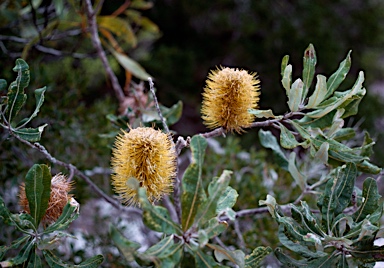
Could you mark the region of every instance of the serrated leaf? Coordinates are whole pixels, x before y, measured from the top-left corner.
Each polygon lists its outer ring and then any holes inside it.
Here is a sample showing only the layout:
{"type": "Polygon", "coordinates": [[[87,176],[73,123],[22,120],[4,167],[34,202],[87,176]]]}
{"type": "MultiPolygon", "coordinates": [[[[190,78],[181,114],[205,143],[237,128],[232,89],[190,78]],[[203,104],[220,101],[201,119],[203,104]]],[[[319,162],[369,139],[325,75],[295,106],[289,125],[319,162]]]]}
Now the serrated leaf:
{"type": "Polygon", "coordinates": [[[36,117],[44,101],[44,94],[46,90],[46,87],[42,87],[44,88],[36,89],[34,93],[35,93],[36,106],[35,110],[29,118],[26,118],[19,123],[17,129],[21,127],[26,125],[28,123],[35,117],[36,117]]]}
{"type": "Polygon", "coordinates": [[[143,188],[139,188],[138,191],[139,201],[143,210],[143,219],[146,226],[153,230],[167,234],[173,234],[180,231],[179,226],[174,223],[171,218],[167,209],[161,206],[156,206],[151,204],[148,200],[146,194],[146,190],[143,188]]]}
{"type": "Polygon", "coordinates": [[[306,106],[308,109],[314,108],[322,102],[325,98],[327,92],[326,77],[322,75],[317,75],[317,82],[315,87],[315,91],[313,93],[310,97],[306,106]]]}
{"type": "Polygon", "coordinates": [[[147,81],[149,77],[151,77],[140,64],[130,58],[125,54],[119,52],[115,50],[110,46],[106,46],[112,54],[121,65],[124,69],[130,72],[136,77],[144,81],[147,81]]]}
{"type": "Polygon", "coordinates": [[[368,178],[364,181],[363,186],[363,191],[362,196],[364,201],[362,203],[358,211],[353,214],[353,217],[357,223],[358,222],[364,220],[367,216],[373,213],[380,207],[379,202],[381,196],[378,192],[377,182],[372,178],[368,178]]]}
{"type": "Polygon", "coordinates": [[[260,262],[268,255],[272,252],[272,249],[269,247],[258,247],[254,249],[251,254],[250,254],[245,257],[245,268],[254,268],[259,267],[260,262]]]}
{"type": "Polygon", "coordinates": [[[175,124],[180,118],[182,114],[183,107],[183,103],[180,101],[178,101],[178,102],[169,108],[168,108],[164,106],[160,105],[160,108],[164,118],[165,118],[167,123],[169,126],[175,124]]]}
{"type": "Polygon", "coordinates": [[[305,176],[300,172],[296,166],[295,161],[296,157],[296,153],[292,151],[289,157],[288,170],[291,175],[294,179],[295,181],[302,191],[305,191],[307,184],[307,180],[305,176]]]}
{"type": "Polygon", "coordinates": [[[299,107],[302,101],[301,97],[302,97],[304,90],[304,84],[301,79],[297,79],[292,85],[288,95],[288,105],[291,111],[294,112],[298,111],[299,109],[299,107]]]}
{"type": "Polygon", "coordinates": [[[271,109],[265,110],[252,109],[248,109],[248,113],[255,115],[256,118],[269,118],[280,119],[284,117],[282,116],[275,116],[272,111],[271,109]]]}
{"type": "Polygon", "coordinates": [[[68,202],[63,209],[63,211],[59,218],[56,221],[56,222],[46,228],[43,232],[44,234],[49,233],[55,231],[62,230],[67,228],[71,222],[77,219],[79,215],[79,207],[75,204],[70,203],[72,202],[68,202]]]}
{"type": "Polygon", "coordinates": [[[303,81],[304,85],[303,87],[302,102],[306,97],[309,89],[312,83],[315,71],[315,67],[317,62],[317,59],[315,50],[312,44],[310,44],[306,50],[305,49],[303,60],[303,81]]]}
{"type": "MultiPolygon", "coordinates": [[[[231,177],[232,171],[224,170],[222,174],[219,178],[214,179],[208,186],[208,196],[206,200],[201,205],[197,210],[195,220],[195,224],[205,224],[208,220],[217,215],[217,206],[219,201],[223,194],[225,194],[227,188],[229,184],[231,177]]],[[[227,200],[222,199],[222,202],[225,202],[222,206],[230,205],[233,201],[234,196],[230,196],[227,200]]]]}
{"type": "Polygon", "coordinates": [[[290,64],[288,65],[287,65],[284,71],[283,77],[281,81],[284,88],[285,88],[287,97],[289,97],[289,96],[291,89],[292,70],[292,65],[290,64]]]}
{"type": "Polygon", "coordinates": [[[350,53],[351,55],[351,50],[350,50],[347,55],[345,59],[341,62],[338,68],[335,73],[332,74],[329,78],[327,82],[327,93],[324,98],[327,98],[333,94],[333,93],[339,86],[343,81],[348,73],[351,65],[351,60],[350,53]]]}
{"type": "Polygon", "coordinates": [[[140,248],[140,244],[130,241],[126,238],[123,235],[115,226],[111,224],[110,229],[111,238],[114,243],[114,245],[116,245],[120,252],[128,262],[131,262],[135,260],[135,254],[137,249],[140,248]]]}
{"type": "Polygon", "coordinates": [[[41,165],[35,164],[28,172],[26,176],[25,187],[26,194],[28,201],[30,211],[30,215],[34,218],[35,222],[35,227],[37,228],[41,220],[44,216],[47,209],[51,191],[51,176],[49,167],[46,165],[41,165]]]}
{"type": "Polygon", "coordinates": [[[245,267],[245,253],[240,250],[228,250],[220,246],[213,244],[206,245],[210,248],[214,250],[214,255],[216,259],[218,262],[222,262],[223,260],[227,260],[231,262],[241,268],[245,267]]]}
{"type": "Polygon", "coordinates": [[[40,140],[41,138],[42,133],[47,124],[43,124],[45,125],[40,126],[37,128],[28,128],[14,129],[11,131],[22,139],[31,142],[36,142],[40,140]]]}
{"type": "Polygon", "coordinates": [[[192,155],[192,162],[184,173],[182,181],[183,191],[181,198],[182,208],[182,227],[184,231],[186,230],[193,224],[197,211],[202,203],[206,201],[206,196],[205,192],[203,188],[202,179],[202,168],[204,161],[205,150],[207,146],[207,141],[201,135],[197,135],[192,137],[190,144],[191,151],[192,155]]]}
{"type": "Polygon", "coordinates": [[[8,91],[8,104],[6,114],[8,118],[9,124],[13,119],[19,112],[25,103],[27,96],[24,92],[24,89],[29,85],[30,79],[29,66],[25,61],[21,59],[16,59],[16,65],[12,70],[18,73],[16,80],[10,84],[8,91]]]}
{"type": "Polygon", "coordinates": [[[260,129],[258,134],[260,142],[263,147],[272,149],[274,154],[275,155],[277,164],[282,168],[286,170],[288,169],[288,161],[286,157],[280,147],[276,139],[270,131],[265,131],[261,129],[260,129]]]}

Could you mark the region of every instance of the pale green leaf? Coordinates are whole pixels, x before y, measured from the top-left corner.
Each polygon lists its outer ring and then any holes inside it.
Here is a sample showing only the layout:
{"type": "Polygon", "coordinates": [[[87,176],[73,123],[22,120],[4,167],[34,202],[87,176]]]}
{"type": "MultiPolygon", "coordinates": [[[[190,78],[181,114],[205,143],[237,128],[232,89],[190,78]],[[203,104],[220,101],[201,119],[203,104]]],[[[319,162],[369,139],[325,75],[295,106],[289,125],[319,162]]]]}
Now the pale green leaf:
{"type": "Polygon", "coordinates": [[[301,103],[302,101],[301,96],[302,98],[304,88],[304,84],[301,79],[298,79],[293,83],[288,95],[288,105],[291,111],[294,112],[298,111],[301,103]]]}
{"type": "Polygon", "coordinates": [[[305,108],[310,108],[308,109],[314,108],[318,105],[323,101],[325,97],[327,92],[326,77],[322,75],[317,75],[317,81],[316,85],[315,90],[311,96],[309,98],[308,103],[305,108]]]}
{"type": "Polygon", "coordinates": [[[241,268],[245,267],[245,253],[240,250],[228,250],[220,246],[213,244],[208,244],[208,247],[214,250],[214,255],[216,259],[218,262],[222,262],[223,260],[227,260],[231,262],[241,268]]]}
{"type": "Polygon", "coordinates": [[[289,159],[288,170],[295,181],[300,188],[300,189],[304,191],[306,188],[307,183],[306,181],[306,177],[300,172],[296,166],[295,161],[296,157],[296,153],[295,152],[291,152],[289,159]]]}
{"type": "Polygon", "coordinates": [[[333,94],[333,93],[339,86],[343,81],[348,73],[351,65],[351,56],[350,58],[351,51],[349,51],[345,59],[340,64],[338,68],[335,73],[332,74],[329,78],[327,82],[327,93],[324,98],[327,98],[333,94]]]}
{"type": "Polygon", "coordinates": [[[287,65],[284,71],[284,74],[282,80],[282,84],[286,91],[286,95],[289,97],[291,89],[292,70],[292,65],[290,64],[288,65],[287,65]]]}
{"type": "Polygon", "coordinates": [[[260,142],[263,147],[272,149],[274,154],[276,158],[276,162],[280,165],[280,167],[287,170],[288,168],[288,161],[285,155],[281,149],[277,141],[277,140],[270,131],[265,131],[261,129],[260,129],[258,135],[259,133],[259,138],[260,142]]]}
{"type": "Polygon", "coordinates": [[[43,124],[45,125],[40,126],[37,128],[28,128],[14,129],[11,131],[22,139],[31,142],[36,142],[40,140],[41,138],[42,133],[47,125],[48,124],[43,124]]]}
{"type": "Polygon", "coordinates": [[[379,201],[381,196],[378,191],[377,182],[372,178],[368,178],[364,181],[363,186],[363,190],[362,197],[364,198],[362,203],[358,211],[353,214],[353,217],[357,223],[358,222],[364,220],[367,216],[375,212],[379,207],[379,201]]]}
{"type": "Polygon", "coordinates": [[[255,115],[256,118],[269,118],[280,119],[284,117],[282,116],[275,116],[272,111],[271,109],[265,110],[252,109],[248,109],[248,112],[251,114],[255,115]]]}
{"type": "Polygon", "coordinates": [[[303,102],[306,97],[308,92],[308,91],[312,83],[315,71],[315,68],[317,61],[316,53],[314,48],[312,44],[310,44],[306,50],[305,49],[303,60],[303,93],[301,98],[303,102]]]}

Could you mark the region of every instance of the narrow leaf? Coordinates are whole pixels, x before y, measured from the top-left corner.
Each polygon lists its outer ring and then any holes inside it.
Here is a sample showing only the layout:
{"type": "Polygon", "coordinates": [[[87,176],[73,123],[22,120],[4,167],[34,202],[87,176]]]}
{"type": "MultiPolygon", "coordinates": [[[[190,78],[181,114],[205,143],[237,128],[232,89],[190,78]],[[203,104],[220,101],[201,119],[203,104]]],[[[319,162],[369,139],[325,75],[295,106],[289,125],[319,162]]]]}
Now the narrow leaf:
{"type": "Polygon", "coordinates": [[[110,225],[110,230],[111,238],[115,245],[116,245],[120,252],[128,262],[131,262],[135,260],[135,254],[137,249],[140,248],[140,244],[130,241],[126,238],[123,235],[114,225],[110,225]]]}
{"type": "Polygon", "coordinates": [[[261,129],[260,129],[258,135],[259,133],[259,138],[260,142],[263,147],[272,149],[274,154],[276,158],[276,162],[280,165],[280,167],[286,170],[288,169],[288,161],[286,157],[280,147],[276,139],[273,135],[271,131],[265,131],[261,129]]]}
{"type": "Polygon", "coordinates": [[[32,115],[28,118],[24,119],[22,125],[19,122],[18,127],[19,128],[26,125],[29,122],[35,117],[36,117],[44,101],[44,94],[46,90],[46,87],[42,87],[44,88],[37,89],[35,90],[35,94],[36,106],[35,110],[32,115]]]}
{"type": "Polygon", "coordinates": [[[240,250],[235,250],[231,251],[224,248],[220,246],[213,244],[206,245],[210,248],[214,250],[214,254],[216,259],[218,262],[222,262],[224,260],[228,260],[239,267],[242,268],[245,266],[245,253],[240,250]]]}
{"type": "Polygon", "coordinates": [[[317,81],[316,85],[315,90],[308,100],[308,105],[307,103],[306,108],[310,108],[308,109],[314,108],[322,102],[325,98],[327,92],[326,77],[322,75],[317,75],[317,81]]]}
{"type": "Polygon", "coordinates": [[[17,115],[25,103],[27,96],[24,92],[24,89],[29,85],[30,79],[29,66],[25,61],[21,59],[16,59],[16,65],[12,70],[18,73],[16,80],[10,84],[8,91],[8,104],[6,114],[8,118],[8,122],[11,122],[13,118],[17,115]]]}
{"type": "Polygon", "coordinates": [[[161,111],[168,125],[172,125],[176,123],[180,118],[182,114],[183,107],[183,103],[180,101],[179,101],[171,107],[169,108],[162,106],[160,106],[161,111]]]}
{"type": "Polygon", "coordinates": [[[30,210],[30,215],[34,218],[35,222],[35,227],[37,228],[47,209],[51,191],[51,176],[50,171],[48,166],[35,164],[28,172],[26,176],[25,188],[30,210]]]}
{"type": "Polygon", "coordinates": [[[62,230],[67,228],[71,222],[78,218],[79,214],[79,205],[75,203],[70,201],[66,205],[63,209],[63,211],[59,218],[57,219],[55,223],[47,227],[43,232],[44,233],[50,233],[50,232],[62,230]]]}
{"type": "Polygon", "coordinates": [[[312,83],[315,71],[315,67],[317,62],[317,59],[315,50],[312,44],[310,44],[306,50],[305,49],[303,60],[303,81],[304,85],[303,87],[302,102],[306,97],[309,89],[312,83]]]}
{"type": "Polygon", "coordinates": [[[228,226],[228,224],[226,221],[222,221],[220,220],[216,217],[215,217],[208,221],[208,222],[204,227],[204,231],[205,231],[209,239],[210,239],[218,235],[224,231],[225,231],[228,226]]]}
{"type": "Polygon", "coordinates": [[[288,105],[291,111],[294,112],[298,111],[299,109],[299,107],[302,101],[301,96],[302,98],[304,88],[304,84],[301,79],[298,79],[293,83],[288,95],[288,105]]]}
{"type": "Polygon", "coordinates": [[[292,65],[289,64],[286,68],[285,67],[284,74],[282,80],[282,84],[286,91],[286,94],[288,98],[291,90],[291,87],[292,65]]]}
{"type": "Polygon", "coordinates": [[[288,170],[295,181],[300,188],[300,189],[304,191],[306,188],[307,183],[306,180],[305,176],[300,172],[296,166],[295,161],[296,157],[296,153],[295,152],[291,152],[289,159],[288,170]]]}
{"type": "Polygon", "coordinates": [[[251,114],[255,115],[256,118],[269,118],[280,119],[284,117],[282,116],[275,116],[272,111],[271,109],[266,110],[250,109],[247,111],[251,114]]]}
{"type": "Polygon", "coordinates": [[[5,79],[0,79],[0,91],[5,90],[7,86],[7,83],[5,79]]]}
{"type": "Polygon", "coordinates": [[[102,28],[109,30],[117,36],[121,38],[128,44],[134,47],[137,45],[137,41],[132,29],[128,21],[116,16],[97,16],[97,22],[99,27],[102,28]]]}
{"type": "Polygon", "coordinates": [[[272,249],[269,247],[258,247],[254,249],[251,254],[247,255],[245,258],[245,267],[248,268],[254,268],[259,267],[260,262],[268,255],[272,252],[272,249]]]}
{"type": "Polygon", "coordinates": [[[29,259],[27,268],[38,268],[42,267],[42,262],[38,254],[37,255],[35,251],[33,251],[32,250],[31,255],[29,259]]]}
{"type": "Polygon", "coordinates": [[[282,60],[281,67],[281,75],[283,78],[284,74],[284,73],[289,61],[289,55],[285,55],[282,60]]]}
{"type": "Polygon", "coordinates": [[[196,215],[196,213],[202,203],[206,200],[206,195],[202,183],[202,168],[204,160],[205,150],[207,146],[207,141],[201,135],[197,135],[192,137],[190,144],[191,151],[192,155],[192,161],[191,163],[185,172],[182,181],[183,191],[181,199],[182,207],[182,224],[183,230],[187,230],[193,223],[196,215]]]}
{"type": "Polygon", "coordinates": [[[340,64],[338,68],[335,73],[332,74],[329,78],[327,82],[327,94],[325,95],[325,99],[332,95],[333,93],[339,86],[343,81],[348,73],[351,65],[351,56],[350,58],[351,51],[349,51],[346,57],[340,64]]]}

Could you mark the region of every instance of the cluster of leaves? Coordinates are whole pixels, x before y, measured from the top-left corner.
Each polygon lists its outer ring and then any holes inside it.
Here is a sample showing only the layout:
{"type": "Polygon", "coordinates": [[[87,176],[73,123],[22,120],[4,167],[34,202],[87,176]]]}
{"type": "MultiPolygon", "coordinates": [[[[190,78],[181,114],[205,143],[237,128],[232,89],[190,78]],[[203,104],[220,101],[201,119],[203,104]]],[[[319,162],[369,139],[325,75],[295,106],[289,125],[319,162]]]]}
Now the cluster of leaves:
{"type": "Polygon", "coordinates": [[[217,267],[221,261],[229,261],[240,267],[255,267],[263,258],[271,252],[270,247],[257,247],[251,254],[247,255],[242,250],[231,250],[209,242],[213,238],[217,236],[227,228],[228,223],[221,219],[225,216],[232,220],[235,220],[235,213],[232,208],[236,201],[238,195],[235,189],[229,186],[232,171],[224,170],[220,177],[212,179],[205,191],[204,191],[202,173],[207,142],[202,136],[198,135],[191,138],[190,146],[192,153],[192,162],[185,172],[182,179],[182,189],[181,202],[182,208],[181,223],[174,222],[165,208],[161,206],[154,206],[148,202],[144,189],[137,188],[143,212],[144,223],[151,229],[162,233],[163,237],[158,243],[141,253],[136,251],[141,245],[126,240],[121,234],[116,234],[117,230],[112,227],[112,239],[129,262],[135,260],[142,265],[148,265],[150,261],[158,267],[171,267],[188,265],[188,259],[182,257],[186,252],[194,257],[196,267],[217,267]],[[211,255],[212,250],[215,258],[211,255]]]}
{"type": "Polygon", "coordinates": [[[0,246],[0,261],[4,258],[8,250],[14,249],[19,249],[19,253],[14,257],[1,262],[2,267],[9,267],[17,265],[22,265],[26,267],[42,267],[42,263],[41,254],[50,267],[98,267],[103,261],[103,256],[99,255],[89,259],[75,266],[68,264],[64,262],[54,254],[53,249],[58,248],[60,239],[70,235],[62,231],[68,227],[70,223],[78,217],[79,213],[79,204],[73,199],[64,207],[63,212],[57,221],[45,228],[41,225],[41,221],[46,212],[51,192],[51,181],[52,177],[48,166],[35,164],[29,171],[26,176],[25,183],[26,194],[28,201],[31,214],[25,213],[12,214],[5,206],[3,199],[0,196],[0,216],[4,223],[13,226],[22,233],[21,237],[13,241],[10,246],[0,246]]]}

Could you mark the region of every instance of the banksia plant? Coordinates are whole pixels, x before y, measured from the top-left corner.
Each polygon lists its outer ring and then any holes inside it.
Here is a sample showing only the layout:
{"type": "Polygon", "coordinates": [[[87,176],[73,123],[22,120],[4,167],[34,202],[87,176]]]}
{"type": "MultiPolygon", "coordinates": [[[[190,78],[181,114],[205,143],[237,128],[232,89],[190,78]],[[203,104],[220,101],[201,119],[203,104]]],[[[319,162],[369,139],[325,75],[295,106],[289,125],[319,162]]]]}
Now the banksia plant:
{"type": "MultiPolygon", "coordinates": [[[[68,194],[73,188],[73,183],[69,182],[65,176],[61,174],[58,174],[51,178],[51,190],[50,197],[48,203],[48,207],[45,214],[42,219],[43,226],[46,226],[55,222],[59,218],[62,213],[65,206],[72,197],[72,194],[68,194]]],[[[30,213],[29,203],[27,198],[25,189],[25,185],[23,182],[20,187],[19,199],[19,203],[22,209],[28,213],[30,213]]]]}
{"type": "Polygon", "coordinates": [[[258,105],[260,90],[259,84],[260,82],[257,78],[256,73],[248,73],[248,71],[225,67],[223,68],[211,71],[206,82],[206,86],[203,93],[203,99],[201,112],[204,123],[208,128],[212,128],[222,127],[227,131],[236,132],[241,133],[242,129],[249,126],[254,121],[254,115],[248,113],[248,109],[256,109],[258,105]]]}
{"type": "Polygon", "coordinates": [[[111,162],[113,174],[112,175],[112,184],[116,193],[118,194],[122,202],[127,205],[138,205],[138,200],[137,191],[129,185],[128,180],[133,177],[137,179],[140,186],[146,189],[149,202],[154,202],[161,199],[163,195],[168,194],[172,191],[173,179],[176,174],[176,156],[170,139],[167,134],[149,127],[140,127],[127,132],[123,131],[116,139],[114,146],[111,162]]]}

